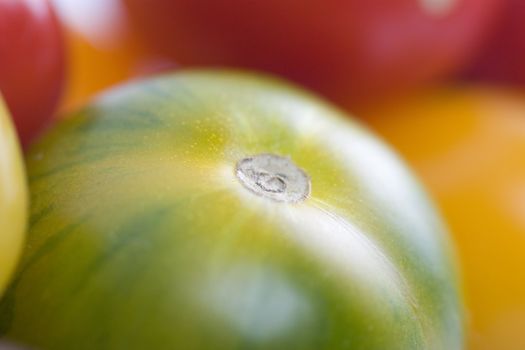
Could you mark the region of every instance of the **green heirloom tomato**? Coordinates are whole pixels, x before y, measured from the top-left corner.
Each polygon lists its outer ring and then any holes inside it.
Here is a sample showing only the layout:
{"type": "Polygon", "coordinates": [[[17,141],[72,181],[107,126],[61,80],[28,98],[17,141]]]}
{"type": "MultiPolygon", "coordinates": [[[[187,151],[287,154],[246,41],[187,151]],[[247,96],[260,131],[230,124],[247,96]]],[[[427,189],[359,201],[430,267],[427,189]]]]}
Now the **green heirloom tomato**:
{"type": "Polygon", "coordinates": [[[0,309],[0,329],[8,338],[42,349],[400,349],[461,349],[462,340],[460,302],[447,237],[439,218],[416,182],[392,152],[367,131],[315,97],[276,80],[231,72],[190,71],[129,85],[104,96],[55,127],[33,149],[28,158],[32,206],[30,235],[24,261],[0,309]]]}

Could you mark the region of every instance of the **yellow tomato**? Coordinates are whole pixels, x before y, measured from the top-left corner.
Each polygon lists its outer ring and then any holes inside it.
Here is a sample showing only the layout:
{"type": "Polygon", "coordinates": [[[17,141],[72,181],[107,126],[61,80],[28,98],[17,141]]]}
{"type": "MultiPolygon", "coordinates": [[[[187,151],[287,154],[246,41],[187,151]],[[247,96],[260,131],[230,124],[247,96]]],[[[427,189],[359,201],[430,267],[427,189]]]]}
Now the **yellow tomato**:
{"type": "Polygon", "coordinates": [[[525,349],[525,95],[517,92],[478,87],[457,87],[427,92],[403,100],[366,109],[362,113],[373,127],[396,147],[415,169],[439,202],[456,240],[462,265],[469,315],[469,350],[512,350],[525,349]]]}
{"type": "Polygon", "coordinates": [[[20,253],[24,236],[27,216],[27,193],[22,160],[17,138],[4,104],[0,96],[0,295],[1,295],[14,268],[20,253]]]}

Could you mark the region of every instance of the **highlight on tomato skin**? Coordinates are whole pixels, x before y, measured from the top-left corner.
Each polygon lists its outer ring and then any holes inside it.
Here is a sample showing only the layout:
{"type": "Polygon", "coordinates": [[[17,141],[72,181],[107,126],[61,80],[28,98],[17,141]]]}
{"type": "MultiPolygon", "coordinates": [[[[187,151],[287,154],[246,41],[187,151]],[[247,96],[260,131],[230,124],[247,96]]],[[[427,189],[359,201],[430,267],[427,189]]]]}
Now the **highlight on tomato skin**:
{"type": "Polygon", "coordinates": [[[493,31],[486,41],[481,51],[466,70],[465,76],[470,79],[501,84],[508,84],[521,86],[525,86],[525,2],[521,0],[501,0],[504,5],[502,16],[500,15],[493,31]]]}
{"type": "Polygon", "coordinates": [[[183,65],[209,65],[249,67],[273,72],[301,83],[341,102],[346,102],[349,97],[356,101],[396,93],[400,90],[414,88],[448,76],[463,66],[478,49],[498,12],[501,0],[351,0],[347,1],[327,0],[272,0],[268,1],[222,0],[125,0],[135,24],[147,41],[159,52],[175,59],[183,65]]]}
{"type": "Polygon", "coordinates": [[[466,290],[468,343],[468,350],[525,350],[525,204],[525,92],[492,87],[463,86],[438,88],[430,91],[424,91],[403,99],[369,107],[360,111],[369,125],[399,151],[420,177],[438,202],[445,219],[448,223],[457,248],[462,267],[463,283],[466,290]]]}
{"type": "Polygon", "coordinates": [[[49,0],[0,0],[0,89],[12,115],[21,141],[25,146],[42,130],[52,117],[58,102],[63,86],[65,63],[65,53],[62,30],[49,0]]]}

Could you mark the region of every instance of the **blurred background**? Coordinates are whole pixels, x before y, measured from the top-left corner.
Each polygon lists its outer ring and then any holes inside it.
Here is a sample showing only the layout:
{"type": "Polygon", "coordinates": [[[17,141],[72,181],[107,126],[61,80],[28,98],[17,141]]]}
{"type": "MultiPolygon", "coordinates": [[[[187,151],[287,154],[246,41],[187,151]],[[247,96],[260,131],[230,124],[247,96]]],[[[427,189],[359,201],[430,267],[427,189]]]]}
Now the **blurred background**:
{"type": "MultiPolygon", "coordinates": [[[[29,145],[44,124],[87,102],[97,94],[112,86],[162,72],[193,67],[235,67],[265,71],[293,81],[324,96],[368,125],[392,145],[411,166],[431,193],[449,226],[456,245],[461,267],[467,312],[467,343],[470,350],[525,350],[525,0],[264,0],[28,0],[42,18],[41,43],[54,52],[39,57],[21,45],[11,64],[35,79],[35,96],[47,92],[33,107],[42,116],[29,125],[22,122],[24,112],[15,98],[20,88],[6,78],[0,84],[25,146],[29,145]],[[52,21],[44,23],[44,11],[51,12],[52,21]],[[24,68],[23,64],[40,69],[35,72],[24,68]]],[[[0,36],[0,63],[9,61],[12,49],[2,48],[0,36]]],[[[8,30],[0,10],[0,32],[8,30]]],[[[3,72],[0,64],[0,76],[9,77],[9,72],[3,72]]]]}

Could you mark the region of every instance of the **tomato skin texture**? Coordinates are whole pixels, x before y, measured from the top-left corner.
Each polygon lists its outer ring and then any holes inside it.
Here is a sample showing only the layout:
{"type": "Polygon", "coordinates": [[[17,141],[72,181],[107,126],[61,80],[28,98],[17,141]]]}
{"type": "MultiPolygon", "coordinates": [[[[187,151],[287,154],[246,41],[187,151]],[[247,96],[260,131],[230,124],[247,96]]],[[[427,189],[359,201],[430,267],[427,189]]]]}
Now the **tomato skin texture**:
{"type": "Polygon", "coordinates": [[[361,113],[375,130],[394,146],[413,167],[437,200],[454,237],[463,271],[466,306],[469,321],[468,334],[468,349],[475,350],[499,349],[504,350],[516,350],[525,348],[525,271],[525,227],[523,205],[525,190],[525,165],[523,161],[525,153],[525,96],[520,92],[494,88],[468,86],[427,91],[402,100],[371,108],[361,113]]]}
{"type": "Polygon", "coordinates": [[[259,349],[460,349],[462,315],[452,258],[445,230],[419,186],[392,153],[363,128],[320,100],[280,81],[233,72],[189,71],[122,87],[63,120],[34,146],[27,158],[32,199],[30,239],[19,273],[0,307],[0,327],[8,338],[42,349],[174,349],[254,348],[259,349]],[[288,157],[310,177],[311,195],[300,203],[277,202],[246,190],[235,174],[237,161],[260,153],[288,157]]]}
{"type": "Polygon", "coordinates": [[[523,19],[525,16],[525,2],[518,0],[504,0],[504,10],[497,23],[493,32],[477,58],[471,66],[467,75],[468,77],[480,80],[521,85],[525,85],[525,43],[523,39],[525,35],[525,23],[523,19]]]}
{"type": "Polygon", "coordinates": [[[1,297],[7,284],[9,279],[14,271],[15,265],[18,260],[23,244],[26,226],[28,206],[27,199],[27,186],[25,180],[25,172],[23,166],[22,158],[17,137],[6,108],[0,95],[0,229],[0,297],[1,297]]]}
{"type": "Polygon", "coordinates": [[[41,131],[51,118],[57,104],[63,84],[65,57],[62,34],[58,21],[48,0],[0,0],[0,88],[11,113],[22,143],[26,145],[41,131]]]}
{"type": "Polygon", "coordinates": [[[346,102],[350,96],[355,102],[379,97],[422,85],[445,76],[461,67],[477,49],[490,26],[500,5],[499,0],[459,0],[445,1],[397,0],[304,1],[296,0],[253,1],[159,0],[126,0],[136,27],[159,52],[173,58],[182,65],[208,65],[248,67],[272,72],[290,78],[341,102],[346,102]],[[431,4],[443,6],[441,12],[437,6],[432,10],[431,4]]]}

